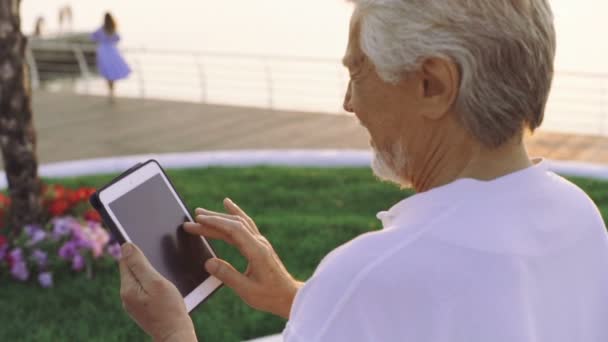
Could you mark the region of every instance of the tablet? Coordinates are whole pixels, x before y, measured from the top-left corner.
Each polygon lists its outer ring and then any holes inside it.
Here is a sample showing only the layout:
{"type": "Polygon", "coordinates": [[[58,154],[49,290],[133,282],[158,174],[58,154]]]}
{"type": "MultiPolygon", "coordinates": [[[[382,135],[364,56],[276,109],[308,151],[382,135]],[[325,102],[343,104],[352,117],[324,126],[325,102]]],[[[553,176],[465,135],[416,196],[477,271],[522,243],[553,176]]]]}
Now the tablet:
{"type": "Polygon", "coordinates": [[[91,197],[91,203],[100,213],[106,224],[114,231],[121,243],[132,242],[140,248],[156,270],[174,284],[182,295],[189,312],[208,297],[221,286],[221,282],[206,272],[204,266],[205,261],[216,256],[209,243],[202,237],[189,234],[183,230],[183,222],[193,221],[187,208],[158,162],[151,160],[138,164],[118,177],[91,197]]]}

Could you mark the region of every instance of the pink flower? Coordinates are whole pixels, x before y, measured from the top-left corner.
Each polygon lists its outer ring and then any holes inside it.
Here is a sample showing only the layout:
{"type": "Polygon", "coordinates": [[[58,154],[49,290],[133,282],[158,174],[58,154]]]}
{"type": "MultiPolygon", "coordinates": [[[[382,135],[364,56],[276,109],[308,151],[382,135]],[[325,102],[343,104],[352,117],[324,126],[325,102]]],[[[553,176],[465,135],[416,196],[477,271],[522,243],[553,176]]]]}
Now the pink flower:
{"type": "Polygon", "coordinates": [[[88,248],[90,248],[95,258],[98,258],[103,255],[104,249],[110,239],[108,232],[97,222],[90,221],[87,225],[81,225],[79,229],[75,233],[77,238],[87,242],[88,248]]]}
{"type": "Polygon", "coordinates": [[[93,239],[94,237],[94,242],[93,247],[94,255],[96,258],[101,256],[103,253],[104,247],[106,246],[110,239],[108,232],[99,225],[98,224],[94,230],[94,234],[93,239]]]}

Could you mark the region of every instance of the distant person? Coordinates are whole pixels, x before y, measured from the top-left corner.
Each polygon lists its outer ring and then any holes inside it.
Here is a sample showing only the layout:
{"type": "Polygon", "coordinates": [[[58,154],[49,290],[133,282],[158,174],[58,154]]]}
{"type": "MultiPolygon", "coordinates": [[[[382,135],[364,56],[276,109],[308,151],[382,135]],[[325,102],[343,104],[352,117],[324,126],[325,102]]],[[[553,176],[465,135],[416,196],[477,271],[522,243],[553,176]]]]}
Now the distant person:
{"type": "Polygon", "coordinates": [[[66,30],[67,32],[71,31],[72,27],[73,18],[72,14],[72,10],[70,5],[65,5],[59,9],[59,14],[58,18],[59,22],[59,33],[64,32],[64,23],[66,24],[66,30]]]}
{"type": "Polygon", "coordinates": [[[115,81],[126,78],[132,71],[120,53],[116,46],[120,38],[116,31],[116,22],[110,13],[105,13],[103,26],[93,33],[91,37],[97,44],[97,68],[99,72],[107,81],[109,92],[109,96],[110,102],[114,102],[114,85],[115,81]]]}
{"type": "Polygon", "coordinates": [[[43,17],[39,17],[36,19],[34,31],[33,37],[41,37],[43,34],[45,30],[45,21],[43,17]]]}

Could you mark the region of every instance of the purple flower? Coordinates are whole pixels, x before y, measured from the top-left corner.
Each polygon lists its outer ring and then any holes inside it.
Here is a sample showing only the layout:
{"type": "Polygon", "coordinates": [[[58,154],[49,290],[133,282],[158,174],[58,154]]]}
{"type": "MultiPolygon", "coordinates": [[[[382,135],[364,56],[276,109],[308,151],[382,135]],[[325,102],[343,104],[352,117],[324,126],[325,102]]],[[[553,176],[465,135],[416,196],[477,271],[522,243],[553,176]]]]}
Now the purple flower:
{"type": "Polygon", "coordinates": [[[41,226],[37,225],[26,225],[24,228],[24,230],[29,237],[32,237],[37,231],[41,230],[41,226]]]}
{"type": "Polygon", "coordinates": [[[14,262],[11,268],[11,273],[13,277],[21,281],[25,281],[27,280],[29,276],[29,272],[25,263],[25,262],[21,261],[19,262],[14,262]]]}
{"type": "Polygon", "coordinates": [[[92,245],[90,241],[85,237],[81,235],[76,235],[73,240],[72,240],[77,247],[78,248],[86,249],[90,249],[92,245]]]}
{"type": "Polygon", "coordinates": [[[9,254],[10,257],[14,263],[18,263],[23,261],[23,254],[21,248],[14,248],[9,254]]]}
{"type": "Polygon", "coordinates": [[[0,248],[0,263],[6,257],[8,249],[8,244],[1,247],[0,248]]]}
{"type": "Polygon", "coordinates": [[[36,229],[38,230],[34,230],[30,236],[31,236],[31,240],[27,243],[28,246],[32,246],[37,244],[46,238],[46,233],[45,231],[41,229],[36,229]]]}
{"type": "Polygon", "coordinates": [[[75,254],[73,259],[72,260],[72,266],[73,270],[78,271],[82,270],[83,269],[85,265],[85,261],[84,257],[80,254],[76,253],[78,254],[75,254]]]}
{"type": "Polygon", "coordinates": [[[119,260],[121,257],[121,248],[119,244],[120,243],[115,243],[107,246],[107,253],[111,256],[116,260],[119,260]]]}
{"type": "Polygon", "coordinates": [[[61,218],[55,218],[53,221],[53,231],[52,235],[55,240],[59,240],[61,238],[70,234],[75,220],[72,218],[66,217],[61,218]]]}
{"type": "Polygon", "coordinates": [[[58,253],[60,257],[64,259],[65,260],[70,260],[73,258],[77,251],[77,245],[72,241],[68,241],[61,247],[58,253]]]}
{"type": "Polygon", "coordinates": [[[51,273],[49,272],[43,272],[38,275],[38,280],[40,284],[43,288],[49,288],[53,286],[53,278],[51,273]]]}
{"type": "Polygon", "coordinates": [[[47,263],[48,258],[47,253],[38,249],[36,249],[32,254],[32,256],[36,262],[40,267],[44,267],[47,263]]]}

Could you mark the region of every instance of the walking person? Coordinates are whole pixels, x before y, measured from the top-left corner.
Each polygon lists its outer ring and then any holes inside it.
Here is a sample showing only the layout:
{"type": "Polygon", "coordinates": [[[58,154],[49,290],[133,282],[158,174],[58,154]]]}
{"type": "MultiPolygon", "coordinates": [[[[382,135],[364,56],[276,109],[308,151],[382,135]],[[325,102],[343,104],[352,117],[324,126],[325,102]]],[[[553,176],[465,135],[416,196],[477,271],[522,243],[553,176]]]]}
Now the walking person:
{"type": "Polygon", "coordinates": [[[72,9],[70,5],[69,4],[60,8],[58,17],[59,21],[59,32],[62,33],[71,32],[72,30],[73,18],[72,9]],[[65,30],[64,27],[64,22],[65,24],[65,30]]]}
{"type": "Polygon", "coordinates": [[[97,67],[99,74],[107,80],[109,92],[109,98],[110,102],[114,102],[114,97],[115,81],[128,77],[132,70],[121,55],[116,45],[120,41],[120,37],[117,32],[117,26],[113,16],[109,13],[105,13],[103,26],[94,32],[91,37],[97,44],[97,48],[96,52],[97,58],[97,67]]]}

